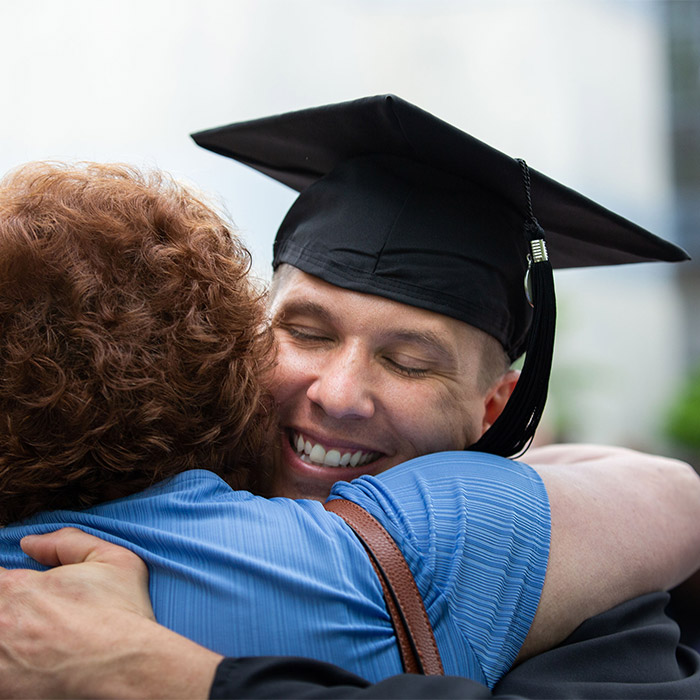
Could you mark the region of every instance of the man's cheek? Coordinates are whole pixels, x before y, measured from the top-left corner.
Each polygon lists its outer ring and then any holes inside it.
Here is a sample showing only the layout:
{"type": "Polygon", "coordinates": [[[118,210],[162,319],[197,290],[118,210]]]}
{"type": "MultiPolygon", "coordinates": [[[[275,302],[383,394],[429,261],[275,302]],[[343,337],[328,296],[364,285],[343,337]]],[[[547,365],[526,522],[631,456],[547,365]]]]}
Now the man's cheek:
{"type": "Polygon", "coordinates": [[[294,371],[294,363],[288,352],[280,349],[275,366],[269,374],[267,387],[273,398],[278,405],[284,402],[290,394],[294,392],[294,387],[301,384],[302,374],[300,370],[294,371]]]}

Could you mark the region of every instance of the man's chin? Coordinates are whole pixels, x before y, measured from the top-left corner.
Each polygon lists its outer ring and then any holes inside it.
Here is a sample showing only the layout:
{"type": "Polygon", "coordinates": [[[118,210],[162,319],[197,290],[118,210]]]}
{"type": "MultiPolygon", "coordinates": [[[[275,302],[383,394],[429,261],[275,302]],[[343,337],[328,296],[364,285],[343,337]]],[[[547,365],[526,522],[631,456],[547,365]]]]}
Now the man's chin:
{"type": "Polygon", "coordinates": [[[274,478],[273,483],[272,495],[275,497],[282,497],[294,499],[304,499],[321,501],[322,502],[326,500],[330,492],[332,485],[340,479],[335,479],[330,483],[326,483],[316,480],[309,480],[296,478],[284,470],[284,467],[280,467],[274,478]]]}

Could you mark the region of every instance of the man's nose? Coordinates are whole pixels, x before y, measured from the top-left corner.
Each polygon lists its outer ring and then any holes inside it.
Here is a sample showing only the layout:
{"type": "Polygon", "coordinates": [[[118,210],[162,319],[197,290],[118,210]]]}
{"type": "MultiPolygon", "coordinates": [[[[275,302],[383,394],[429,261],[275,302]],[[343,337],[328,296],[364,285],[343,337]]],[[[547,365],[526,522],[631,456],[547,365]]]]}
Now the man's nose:
{"type": "Polygon", "coordinates": [[[315,380],[307,389],[307,398],[322,408],[326,414],[334,418],[371,418],[375,411],[375,400],[371,383],[369,362],[362,359],[359,353],[350,351],[346,352],[339,351],[326,358],[315,380]]]}

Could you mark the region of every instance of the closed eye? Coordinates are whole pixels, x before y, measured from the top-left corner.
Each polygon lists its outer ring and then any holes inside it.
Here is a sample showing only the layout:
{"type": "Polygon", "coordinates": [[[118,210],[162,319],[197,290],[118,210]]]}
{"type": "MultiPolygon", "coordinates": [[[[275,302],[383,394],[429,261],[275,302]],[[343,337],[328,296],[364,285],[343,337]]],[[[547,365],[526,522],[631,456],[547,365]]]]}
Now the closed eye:
{"type": "Polygon", "coordinates": [[[305,342],[330,342],[332,339],[327,335],[314,329],[310,329],[302,327],[287,325],[281,325],[280,327],[288,333],[293,338],[305,342]]]}
{"type": "Polygon", "coordinates": [[[404,365],[389,357],[383,358],[393,371],[405,376],[415,378],[419,378],[427,376],[430,370],[427,368],[412,367],[404,365]]]}

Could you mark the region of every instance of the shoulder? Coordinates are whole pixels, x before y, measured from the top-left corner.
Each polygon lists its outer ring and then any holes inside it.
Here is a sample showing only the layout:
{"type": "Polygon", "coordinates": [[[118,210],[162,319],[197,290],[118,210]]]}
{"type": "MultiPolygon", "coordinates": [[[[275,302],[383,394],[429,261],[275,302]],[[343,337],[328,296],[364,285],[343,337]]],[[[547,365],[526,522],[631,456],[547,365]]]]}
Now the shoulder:
{"type": "Polygon", "coordinates": [[[465,644],[474,652],[489,686],[493,684],[513,662],[524,640],[536,610],[546,571],[551,527],[549,503],[544,485],[538,474],[526,464],[486,454],[471,452],[445,452],[418,458],[373,477],[366,476],[349,483],[335,484],[332,494],[354,501],[372,513],[386,528],[400,547],[416,580],[438,639],[445,624],[454,631],[444,633],[441,651],[448,673],[459,673],[461,652],[465,644]]]}
{"type": "Polygon", "coordinates": [[[496,509],[526,514],[533,513],[537,518],[549,520],[549,504],[544,484],[538,473],[526,464],[485,453],[457,451],[437,453],[416,458],[375,476],[364,476],[350,483],[340,482],[333,487],[331,494],[355,501],[372,512],[375,517],[388,515],[391,520],[408,520],[420,530],[426,518],[447,518],[453,523],[462,514],[492,511],[496,509]]]}

